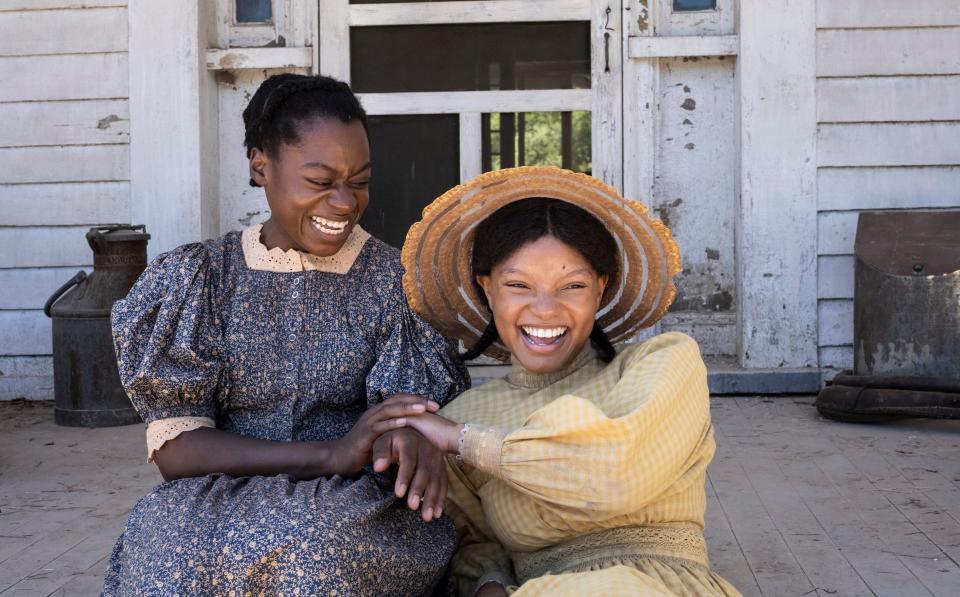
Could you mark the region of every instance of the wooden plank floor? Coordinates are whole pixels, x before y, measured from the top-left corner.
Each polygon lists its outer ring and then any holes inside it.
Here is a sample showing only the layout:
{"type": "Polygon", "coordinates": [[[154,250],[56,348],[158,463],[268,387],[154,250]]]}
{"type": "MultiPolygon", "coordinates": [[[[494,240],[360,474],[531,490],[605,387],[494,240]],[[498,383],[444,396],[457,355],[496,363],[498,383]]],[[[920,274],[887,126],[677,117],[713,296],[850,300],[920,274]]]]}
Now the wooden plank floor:
{"type": "MultiPolygon", "coordinates": [[[[809,397],[792,398],[715,398],[712,407],[719,449],[709,473],[707,533],[713,567],[748,596],[958,596],[960,587],[960,422],[912,421],[886,425],[848,425],[819,419],[809,397]]],[[[107,557],[133,503],[160,479],[152,465],[145,464],[142,426],[91,430],[53,426],[50,403],[0,403],[0,595],[98,595],[107,557]]]]}

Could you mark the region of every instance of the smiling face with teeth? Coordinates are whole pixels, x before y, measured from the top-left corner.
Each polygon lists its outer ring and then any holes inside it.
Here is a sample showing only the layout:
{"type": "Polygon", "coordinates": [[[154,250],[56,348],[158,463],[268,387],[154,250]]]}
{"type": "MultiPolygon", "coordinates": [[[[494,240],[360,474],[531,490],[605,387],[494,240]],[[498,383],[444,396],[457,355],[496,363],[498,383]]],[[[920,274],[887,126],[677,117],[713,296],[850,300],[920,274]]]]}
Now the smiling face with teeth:
{"type": "Polygon", "coordinates": [[[251,178],[264,188],[271,211],[270,219],[264,224],[261,233],[263,242],[268,248],[295,249],[319,256],[329,256],[338,252],[359,220],[369,202],[370,154],[366,131],[360,121],[345,123],[333,118],[316,118],[299,125],[299,144],[282,144],[275,152],[270,153],[254,148],[250,160],[251,178]]]}
{"type": "Polygon", "coordinates": [[[552,236],[547,235],[523,245],[511,255],[493,267],[489,275],[477,275],[477,281],[487,298],[501,341],[526,370],[536,373],[548,373],[562,369],[572,362],[588,341],[607,281],[606,277],[600,276],[580,252],[552,236]]]}

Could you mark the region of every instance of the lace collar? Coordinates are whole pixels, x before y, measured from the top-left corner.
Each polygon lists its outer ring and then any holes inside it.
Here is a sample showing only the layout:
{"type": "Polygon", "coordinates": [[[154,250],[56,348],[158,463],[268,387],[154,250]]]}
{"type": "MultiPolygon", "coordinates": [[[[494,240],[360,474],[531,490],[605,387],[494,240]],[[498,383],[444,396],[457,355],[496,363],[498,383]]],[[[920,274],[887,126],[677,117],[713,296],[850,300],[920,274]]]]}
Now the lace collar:
{"type": "Polygon", "coordinates": [[[511,370],[505,378],[509,384],[532,389],[542,389],[567,377],[597,358],[597,354],[588,340],[587,344],[576,357],[567,367],[555,372],[538,374],[526,370],[511,354],[511,370]]]}
{"type": "Polygon", "coordinates": [[[344,244],[336,254],[326,257],[321,257],[291,249],[284,251],[279,248],[268,249],[260,240],[262,224],[258,224],[244,230],[241,239],[245,262],[249,269],[285,273],[312,270],[340,274],[347,274],[357,258],[370,235],[358,225],[354,227],[344,244]]]}

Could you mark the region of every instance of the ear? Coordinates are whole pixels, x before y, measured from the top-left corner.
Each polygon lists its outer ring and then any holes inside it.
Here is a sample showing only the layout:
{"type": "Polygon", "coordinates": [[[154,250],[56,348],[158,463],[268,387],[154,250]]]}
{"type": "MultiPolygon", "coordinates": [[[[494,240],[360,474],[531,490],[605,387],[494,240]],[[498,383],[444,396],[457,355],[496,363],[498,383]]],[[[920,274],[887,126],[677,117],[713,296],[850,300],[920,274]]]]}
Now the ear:
{"type": "Polygon", "coordinates": [[[261,187],[267,186],[267,167],[269,159],[264,151],[259,148],[252,148],[249,162],[249,171],[251,180],[261,187]]]}
{"type": "Polygon", "coordinates": [[[489,275],[477,275],[476,280],[482,289],[485,295],[488,305],[492,304],[491,303],[491,279],[489,275]]]}

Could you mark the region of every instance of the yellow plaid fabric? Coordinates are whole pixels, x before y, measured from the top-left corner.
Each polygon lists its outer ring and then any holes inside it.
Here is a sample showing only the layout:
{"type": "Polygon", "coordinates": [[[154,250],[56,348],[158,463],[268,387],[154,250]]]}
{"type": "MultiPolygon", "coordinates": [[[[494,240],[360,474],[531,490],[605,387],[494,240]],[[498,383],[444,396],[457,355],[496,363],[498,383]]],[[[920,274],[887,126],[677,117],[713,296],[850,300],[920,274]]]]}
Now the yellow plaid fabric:
{"type": "Polygon", "coordinates": [[[464,438],[463,463],[449,462],[450,486],[446,508],[458,527],[459,547],[452,566],[461,594],[470,595],[482,583],[492,579],[513,587],[522,582],[518,595],[596,595],[597,582],[618,586],[624,595],[737,595],[736,590],[709,570],[702,534],[705,507],[705,473],[715,448],[710,418],[706,371],[695,342],[681,333],[668,333],[639,344],[622,348],[613,363],[603,364],[589,347],[565,371],[544,375],[530,374],[515,364],[509,375],[464,393],[440,412],[448,418],[471,425],[464,438]],[[628,546],[605,543],[603,530],[633,527],[631,536],[649,537],[628,546]],[[523,572],[537,570],[541,553],[550,561],[550,574],[524,579],[523,572]],[[576,542],[586,536],[595,537],[601,544],[576,542]],[[565,556],[562,547],[569,544],[571,553],[565,556]]]}

